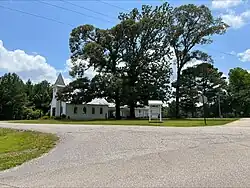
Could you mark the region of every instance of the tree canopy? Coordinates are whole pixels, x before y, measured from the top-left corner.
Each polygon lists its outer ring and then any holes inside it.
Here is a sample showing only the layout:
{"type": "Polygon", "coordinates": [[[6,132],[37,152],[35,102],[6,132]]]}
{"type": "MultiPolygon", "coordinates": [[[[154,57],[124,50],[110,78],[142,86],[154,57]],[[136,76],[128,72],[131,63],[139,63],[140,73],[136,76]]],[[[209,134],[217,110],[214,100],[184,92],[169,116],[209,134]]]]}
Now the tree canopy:
{"type": "Polygon", "coordinates": [[[50,103],[52,98],[52,90],[50,84],[46,80],[36,84],[33,84],[29,79],[25,84],[17,74],[13,73],[8,73],[0,77],[0,120],[15,119],[37,118],[43,114],[44,115],[47,113],[50,107],[50,103]]]}
{"type": "Polygon", "coordinates": [[[100,96],[108,98],[115,101],[116,107],[116,115],[119,120],[120,116],[120,107],[121,103],[127,103],[130,108],[130,114],[133,119],[136,116],[134,110],[137,103],[146,104],[148,100],[155,97],[166,101],[169,88],[170,65],[165,56],[169,56],[169,36],[167,31],[171,23],[170,14],[171,9],[168,3],[164,3],[163,5],[155,8],[147,5],[143,6],[141,10],[135,9],[128,13],[121,13],[119,17],[120,23],[110,29],[103,30],[90,25],[86,25],[80,26],[72,30],[70,37],[70,49],[72,54],[71,58],[74,65],[71,72],[71,75],[80,77],[84,76],[84,71],[93,65],[98,74],[92,81],[92,87],[103,85],[107,86],[101,92],[97,92],[95,96],[100,96]]]}

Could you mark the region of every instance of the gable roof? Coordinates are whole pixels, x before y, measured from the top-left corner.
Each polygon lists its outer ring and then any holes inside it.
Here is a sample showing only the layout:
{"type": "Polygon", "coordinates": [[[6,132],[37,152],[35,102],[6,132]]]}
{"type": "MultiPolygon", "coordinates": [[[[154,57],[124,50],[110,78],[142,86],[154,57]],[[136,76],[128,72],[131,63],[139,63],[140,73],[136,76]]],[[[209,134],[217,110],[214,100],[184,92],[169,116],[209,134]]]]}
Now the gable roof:
{"type": "Polygon", "coordinates": [[[60,85],[65,86],[65,83],[61,73],[59,73],[59,74],[56,81],[54,85],[60,85]]]}
{"type": "Polygon", "coordinates": [[[109,105],[109,103],[103,98],[96,98],[92,100],[92,101],[88,103],[86,104],[95,105],[109,105]]]}

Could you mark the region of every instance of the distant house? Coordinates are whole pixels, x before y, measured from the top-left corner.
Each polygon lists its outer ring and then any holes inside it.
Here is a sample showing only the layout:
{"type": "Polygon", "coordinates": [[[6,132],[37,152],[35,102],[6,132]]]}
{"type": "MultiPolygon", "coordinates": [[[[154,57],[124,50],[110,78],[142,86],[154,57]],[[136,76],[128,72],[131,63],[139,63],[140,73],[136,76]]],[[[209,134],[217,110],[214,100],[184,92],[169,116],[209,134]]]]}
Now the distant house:
{"type": "MultiPolygon", "coordinates": [[[[66,86],[63,78],[61,74],[62,73],[60,73],[54,85],[53,86],[53,97],[51,102],[51,106],[50,115],[58,117],[62,115],[63,114],[70,118],[70,119],[79,120],[103,119],[111,118],[115,117],[115,104],[113,103],[108,103],[105,99],[101,98],[97,98],[92,100],[91,102],[82,104],[72,104],[70,103],[57,100],[56,95],[58,91],[66,86]]],[[[143,107],[139,108],[135,108],[135,116],[138,118],[147,118],[148,116],[148,107],[143,107]]],[[[126,105],[120,107],[121,117],[125,118],[129,117],[129,107],[126,105]]]]}

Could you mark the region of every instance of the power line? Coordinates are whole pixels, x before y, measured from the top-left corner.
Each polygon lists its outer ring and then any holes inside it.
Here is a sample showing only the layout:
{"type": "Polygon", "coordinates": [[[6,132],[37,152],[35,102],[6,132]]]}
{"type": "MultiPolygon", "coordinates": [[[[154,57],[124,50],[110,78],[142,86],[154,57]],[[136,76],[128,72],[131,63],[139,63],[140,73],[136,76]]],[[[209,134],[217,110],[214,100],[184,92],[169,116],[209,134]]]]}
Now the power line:
{"type": "Polygon", "coordinates": [[[95,11],[91,9],[87,8],[83,6],[78,5],[68,1],[64,0],[58,0],[63,2],[66,3],[67,3],[76,7],[78,7],[92,12],[100,15],[108,17],[112,19],[118,19],[116,18],[103,13],[95,11]]]}
{"type": "MultiPolygon", "coordinates": [[[[31,13],[16,9],[0,5],[0,9],[1,8],[9,10],[18,12],[24,14],[39,18],[50,21],[55,22],[59,24],[66,25],[71,27],[75,27],[74,25],[67,23],[51,18],[35,14],[31,13]]],[[[230,53],[229,53],[221,51],[211,48],[209,49],[207,49],[213,51],[227,55],[233,56],[236,57],[238,56],[230,53]]],[[[55,5],[47,3],[40,1],[39,2],[43,3],[53,6],[55,5]]],[[[80,13],[81,14],[85,16],[90,16],[88,15],[87,15],[80,13]]],[[[70,11],[74,11],[69,9],[68,9],[70,11]]],[[[95,18],[96,20],[96,17],[92,17],[95,18]]],[[[61,7],[61,8],[65,9],[62,7],[61,7]]],[[[101,0],[97,0],[99,1],[101,0]]],[[[78,13],[80,12],[76,12],[78,13]]]]}
{"type": "Polygon", "coordinates": [[[7,9],[9,10],[18,12],[24,14],[32,16],[46,20],[52,21],[60,24],[65,25],[72,27],[76,27],[74,25],[67,23],[59,21],[55,19],[46,17],[39,15],[38,15],[31,13],[16,9],[0,5],[0,8],[7,9]]]}
{"type": "Polygon", "coordinates": [[[100,3],[107,4],[108,5],[122,10],[127,12],[130,11],[123,8],[113,4],[111,4],[107,2],[100,0],[95,0],[100,2],[102,2],[100,3]]]}
{"type": "MultiPolygon", "coordinates": [[[[233,56],[236,57],[238,57],[234,54],[230,54],[232,53],[225,52],[211,48],[208,48],[208,50],[209,50],[220,53],[227,55],[233,56]]],[[[203,49],[204,49],[204,48],[203,47],[203,49]]]]}
{"type": "Polygon", "coordinates": [[[53,7],[61,9],[75,13],[76,13],[83,16],[88,17],[95,19],[106,21],[112,23],[114,23],[110,21],[102,18],[100,18],[93,16],[82,13],[74,10],[59,6],[54,4],[50,4],[50,3],[38,0],[36,1],[53,7]]]}

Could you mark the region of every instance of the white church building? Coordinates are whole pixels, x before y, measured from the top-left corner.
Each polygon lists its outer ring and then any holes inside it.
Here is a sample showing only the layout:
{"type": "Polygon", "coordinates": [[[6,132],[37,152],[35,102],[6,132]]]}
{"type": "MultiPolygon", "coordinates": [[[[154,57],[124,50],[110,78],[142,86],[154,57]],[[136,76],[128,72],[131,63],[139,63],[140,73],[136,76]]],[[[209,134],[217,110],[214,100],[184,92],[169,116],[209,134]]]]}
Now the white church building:
{"type": "MultiPolygon", "coordinates": [[[[63,114],[67,116],[65,117],[75,120],[82,120],[101,119],[105,119],[109,118],[114,117],[115,111],[115,104],[113,103],[108,103],[105,99],[101,98],[102,99],[98,98],[92,100],[91,102],[82,104],[72,104],[68,102],[64,102],[59,100],[57,100],[56,95],[58,91],[66,86],[63,78],[61,74],[62,73],[60,73],[57,78],[54,85],[52,86],[53,90],[53,97],[51,103],[50,115],[53,116],[58,117],[62,115],[63,114]]],[[[135,116],[138,118],[148,118],[149,116],[149,107],[145,106],[147,107],[137,108],[135,110],[135,116]]],[[[121,115],[124,119],[125,118],[129,116],[129,109],[126,104],[125,106],[120,107],[121,111],[121,115]]]]}

